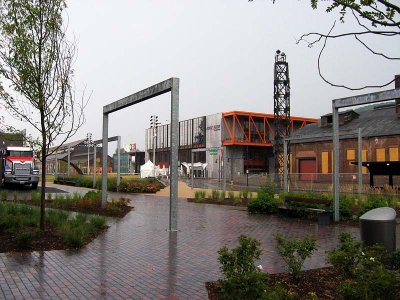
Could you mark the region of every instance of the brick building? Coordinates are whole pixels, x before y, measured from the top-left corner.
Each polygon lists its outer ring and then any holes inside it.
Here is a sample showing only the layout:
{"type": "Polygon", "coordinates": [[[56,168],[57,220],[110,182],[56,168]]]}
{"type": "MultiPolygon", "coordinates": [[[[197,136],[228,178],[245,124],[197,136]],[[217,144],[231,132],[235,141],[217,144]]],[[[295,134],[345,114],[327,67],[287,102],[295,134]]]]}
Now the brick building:
{"type": "MultiPolygon", "coordinates": [[[[358,161],[358,130],[361,129],[362,141],[362,162],[389,162],[399,161],[400,133],[400,99],[397,100],[389,103],[373,105],[353,110],[344,111],[339,113],[340,138],[339,153],[340,160],[339,167],[339,172],[343,174],[357,174],[357,166],[351,163],[358,161]]],[[[322,115],[317,123],[308,125],[298,130],[291,136],[296,139],[291,142],[290,151],[290,173],[299,173],[298,178],[305,181],[309,180],[330,181],[333,170],[332,114],[322,115]]],[[[363,167],[364,180],[369,180],[368,169],[363,167]]],[[[345,182],[354,179],[354,176],[342,176],[345,182]]],[[[396,76],[396,88],[400,88],[400,76],[396,76]]],[[[398,175],[394,182],[395,185],[400,185],[400,179],[398,175]]],[[[384,179],[377,184],[386,183],[384,179]]]]}

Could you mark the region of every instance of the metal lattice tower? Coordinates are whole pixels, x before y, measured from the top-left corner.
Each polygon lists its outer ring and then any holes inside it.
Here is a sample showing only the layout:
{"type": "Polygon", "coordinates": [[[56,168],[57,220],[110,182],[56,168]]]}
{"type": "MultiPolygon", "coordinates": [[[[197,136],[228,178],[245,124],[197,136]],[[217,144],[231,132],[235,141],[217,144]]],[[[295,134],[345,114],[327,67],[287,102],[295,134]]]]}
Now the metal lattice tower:
{"type": "Polygon", "coordinates": [[[290,124],[290,91],[289,68],[285,53],[284,53],[277,49],[275,57],[274,72],[274,126],[275,130],[274,143],[275,169],[275,174],[283,174],[284,158],[284,137],[289,136],[291,131],[290,124]]]}

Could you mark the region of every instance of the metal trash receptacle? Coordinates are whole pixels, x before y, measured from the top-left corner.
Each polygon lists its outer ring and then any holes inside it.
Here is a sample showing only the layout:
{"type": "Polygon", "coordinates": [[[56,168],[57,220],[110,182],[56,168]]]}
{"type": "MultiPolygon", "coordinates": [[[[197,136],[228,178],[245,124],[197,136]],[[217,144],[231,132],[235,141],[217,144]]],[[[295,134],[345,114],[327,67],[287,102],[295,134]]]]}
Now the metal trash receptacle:
{"type": "Polygon", "coordinates": [[[361,239],[365,245],[373,245],[378,243],[384,245],[388,251],[396,251],[396,211],[389,207],[383,207],[381,208],[373,209],[367,212],[360,217],[360,221],[361,239]]]}

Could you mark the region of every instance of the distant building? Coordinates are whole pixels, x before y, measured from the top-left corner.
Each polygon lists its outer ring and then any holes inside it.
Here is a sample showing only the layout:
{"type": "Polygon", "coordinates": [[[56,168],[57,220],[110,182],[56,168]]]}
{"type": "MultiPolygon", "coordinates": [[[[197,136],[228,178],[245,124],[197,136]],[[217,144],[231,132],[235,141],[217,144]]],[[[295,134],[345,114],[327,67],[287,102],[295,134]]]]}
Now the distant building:
{"type": "MultiPolygon", "coordinates": [[[[220,178],[224,168],[227,178],[232,178],[247,171],[256,172],[274,172],[273,142],[274,130],[274,118],[273,114],[256,113],[239,111],[232,111],[193,118],[179,122],[179,161],[183,175],[188,173],[184,166],[191,162],[191,153],[194,149],[194,162],[206,164],[205,169],[201,176],[216,178],[220,178]],[[225,155],[225,162],[222,161],[225,155]]],[[[146,158],[152,160],[153,147],[155,150],[155,164],[162,168],[169,168],[170,138],[170,125],[161,125],[156,128],[156,141],[153,140],[153,128],[146,129],[146,158]]],[[[291,117],[292,130],[296,130],[307,124],[318,122],[311,118],[291,117]]]]}
{"type": "MultiPolygon", "coordinates": [[[[343,111],[339,113],[340,140],[339,153],[339,171],[342,175],[342,182],[348,182],[354,179],[358,168],[353,162],[358,161],[358,144],[357,133],[361,128],[362,142],[362,162],[384,162],[388,164],[399,161],[400,133],[400,98],[394,102],[390,103],[372,105],[354,110],[343,111]]],[[[292,136],[297,138],[290,143],[290,173],[299,173],[299,179],[305,181],[309,180],[328,181],[332,180],[333,165],[332,122],[332,113],[321,116],[318,123],[310,124],[296,131],[292,136]]],[[[363,181],[368,183],[369,177],[367,167],[363,167],[363,181]]],[[[400,77],[396,76],[396,88],[400,88],[400,77]]],[[[400,185],[400,175],[395,178],[394,184],[400,185]]],[[[388,183],[386,179],[381,178],[380,184],[388,183]]]]}

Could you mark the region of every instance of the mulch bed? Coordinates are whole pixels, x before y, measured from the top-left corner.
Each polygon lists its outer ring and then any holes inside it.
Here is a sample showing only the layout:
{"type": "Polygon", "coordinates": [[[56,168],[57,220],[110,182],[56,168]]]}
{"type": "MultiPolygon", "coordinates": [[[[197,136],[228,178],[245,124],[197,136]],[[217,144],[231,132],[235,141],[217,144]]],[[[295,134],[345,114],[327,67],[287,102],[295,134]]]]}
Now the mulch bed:
{"type": "MultiPolygon", "coordinates": [[[[134,207],[130,206],[126,206],[120,207],[118,211],[116,209],[115,211],[107,210],[102,207],[95,206],[87,208],[83,208],[75,207],[64,208],[54,207],[53,204],[53,200],[46,200],[46,208],[51,208],[63,210],[83,213],[87,214],[91,214],[104,216],[109,217],[122,218],[131,211],[134,207]]],[[[22,201],[14,201],[12,202],[17,203],[35,206],[41,206],[38,204],[33,202],[20,200],[22,201]]]]}
{"type": "Polygon", "coordinates": [[[194,198],[187,198],[188,203],[189,202],[207,204],[227,205],[234,206],[238,206],[247,207],[248,203],[249,203],[250,199],[247,198],[241,199],[241,202],[235,202],[235,200],[230,198],[220,199],[213,199],[207,198],[199,200],[198,200],[194,198]]]}
{"type": "MultiPolygon", "coordinates": [[[[270,274],[268,278],[271,285],[279,284],[287,291],[295,293],[298,297],[298,299],[305,299],[309,293],[315,293],[318,300],[325,300],[340,299],[337,290],[338,286],[346,279],[331,267],[324,267],[326,268],[321,268],[303,271],[301,276],[301,280],[299,283],[293,282],[291,274],[287,273],[270,274]]],[[[209,299],[214,300],[218,300],[222,299],[218,295],[218,287],[219,281],[205,283],[206,285],[209,299]]],[[[396,299],[400,299],[400,293],[398,293],[396,299]]]]}
{"type": "MultiPolygon", "coordinates": [[[[0,232],[0,253],[11,252],[17,251],[20,252],[43,251],[56,250],[62,250],[71,249],[63,240],[61,236],[53,226],[46,224],[46,227],[44,233],[39,235],[32,243],[29,248],[18,248],[17,246],[16,235],[5,232],[0,232]]],[[[96,232],[88,235],[84,243],[84,245],[88,244],[93,240],[100,234],[106,230],[110,226],[104,226],[96,232]]],[[[32,228],[33,230],[36,228],[32,228]]]]}

